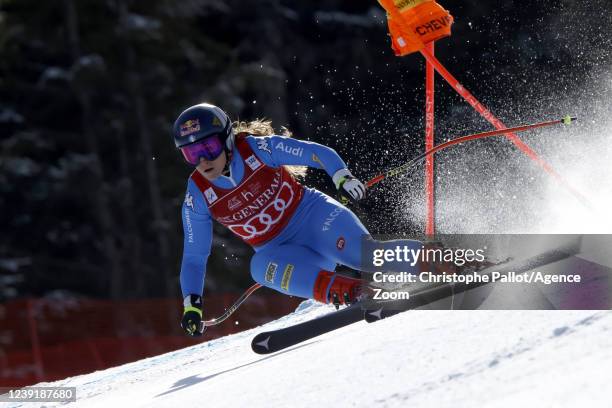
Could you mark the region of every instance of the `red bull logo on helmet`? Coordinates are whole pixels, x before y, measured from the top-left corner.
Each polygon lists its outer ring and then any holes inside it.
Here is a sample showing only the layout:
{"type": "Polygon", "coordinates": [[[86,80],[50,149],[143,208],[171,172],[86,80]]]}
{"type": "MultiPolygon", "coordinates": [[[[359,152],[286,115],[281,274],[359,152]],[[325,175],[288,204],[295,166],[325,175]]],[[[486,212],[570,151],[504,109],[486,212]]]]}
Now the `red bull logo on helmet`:
{"type": "Polygon", "coordinates": [[[217,127],[223,127],[223,125],[220,119],[216,116],[214,116],[212,122],[212,126],[217,127]]]}
{"type": "Polygon", "coordinates": [[[192,120],[188,120],[180,125],[180,135],[183,136],[187,136],[201,130],[200,124],[198,119],[194,119],[192,120]]]}

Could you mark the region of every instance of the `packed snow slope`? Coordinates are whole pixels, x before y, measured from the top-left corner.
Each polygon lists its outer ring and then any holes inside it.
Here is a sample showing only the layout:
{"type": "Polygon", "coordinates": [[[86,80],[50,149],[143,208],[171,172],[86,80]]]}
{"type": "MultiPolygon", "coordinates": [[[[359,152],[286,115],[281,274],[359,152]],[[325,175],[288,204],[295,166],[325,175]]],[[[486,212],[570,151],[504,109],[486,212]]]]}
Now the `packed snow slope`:
{"type": "MultiPolygon", "coordinates": [[[[250,340],[262,327],[149,359],[56,382],[50,385],[77,387],[77,402],[71,406],[88,407],[170,407],[191,406],[214,407],[309,407],[322,405],[340,407],[472,407],[476,406],[499,407],[529,406],[537,401],[539,407],[578,406],[586,402],[593,406],[609,406],[612,359],[612,311],[448,311],[414,310],[371,324],[360,322],[270,356],[255,355],[250,348],[250,340]]],[[[266,329],[288,325],[331,311],[331,307],[305,302],[294,314],[266,325],[266,329]]],[[[28,407],[34,405],[25,403],[9,405],[28,407]]],[[[49,402],[48,407],[61,405],[49,402]]]]}

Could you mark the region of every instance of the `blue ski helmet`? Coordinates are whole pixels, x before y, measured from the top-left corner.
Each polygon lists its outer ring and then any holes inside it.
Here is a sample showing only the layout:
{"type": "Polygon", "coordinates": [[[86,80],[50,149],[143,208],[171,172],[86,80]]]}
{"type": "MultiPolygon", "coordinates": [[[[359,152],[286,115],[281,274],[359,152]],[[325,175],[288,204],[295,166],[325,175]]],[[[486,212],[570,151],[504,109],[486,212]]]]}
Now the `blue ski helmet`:
{"type": "Polygon", "coordinates": [[[231,149],[233,142],[233,134],[231,120],[223,110],[216,106],[206,103],[202,103],[197,105],[192,106],[181,113],[176,120],[173,127],[173,134],[176,147],[179,148],[198,142],[213,136],[218,136],[225,149],[231,149]]]}

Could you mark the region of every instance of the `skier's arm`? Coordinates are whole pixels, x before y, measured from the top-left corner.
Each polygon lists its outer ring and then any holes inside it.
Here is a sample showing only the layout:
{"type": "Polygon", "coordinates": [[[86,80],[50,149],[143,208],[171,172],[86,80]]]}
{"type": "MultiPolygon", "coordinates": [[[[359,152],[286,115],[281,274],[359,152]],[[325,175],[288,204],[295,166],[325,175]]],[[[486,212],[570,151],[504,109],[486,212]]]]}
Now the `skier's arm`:
{"type": "Polygon", "coordinates": [[[277,167],[283,165],[301,165],[325,170],[332,179],[336,187],[344,197],[354,201],[358,201],[365,197],[365,185],[351,174],[346,165],[334,149],[317,143],[299,140],[281,136],[267,136],[265,137],[248,137],[247,139],[252,148],[263,162],[272,167],[277,167]]]}
{"type": "Polygon", "coordinates": [[[184,233],[184,246],[180,277],[180,281],[184,307],[181,325],[185,332],[191,336],[201,336],[205,328],[202,324],[202,297],[206,268],[206,264],[210,251],[212,240],[212,221],[207,208],[202,199],[197,187],[190,181],[188,185],[188,190],[182,208],[182,214],[184,233]]]}
{"type": "Polygon", "coordinates": [[[347,167],[345,163],[335,150],[329,147],[313,142],[299,140],[283,136],[275,136],[255,137],[247,137],[247,140],[260,159],[269,166],[274,167],[278,167],[282,165],[291,165],[306,166],[325,170],[331,177],[339,170],[347,167]]]}
{"type": "Polygon", "coordinates": [[[210,215],[206,206],[201,198],[201,193],[190,183],[185,200],[182,207],[182,215],[184,235],[184,245],[180,276],[180,281],[183,297],[194,294],[199,296],[203,293],[206,268],[206,263],[210,253],[212,241],[212,221],[210,215]]]}

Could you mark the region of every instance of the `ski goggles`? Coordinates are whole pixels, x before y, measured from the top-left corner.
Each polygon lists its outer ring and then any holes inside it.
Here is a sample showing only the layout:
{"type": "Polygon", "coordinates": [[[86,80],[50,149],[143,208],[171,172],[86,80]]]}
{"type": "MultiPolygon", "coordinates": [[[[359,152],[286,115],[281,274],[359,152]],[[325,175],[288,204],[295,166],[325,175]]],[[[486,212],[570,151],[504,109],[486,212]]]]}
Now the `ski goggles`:
{"type": "Polygon", "coordinates": [[[212,161],[219,157],[224,150],[223,143],[218,135],[213,135],[202,140],[182,147],[180,149],[186,161],[195,166],[199,164],[201,157],[208,161],[212,161]]]}

